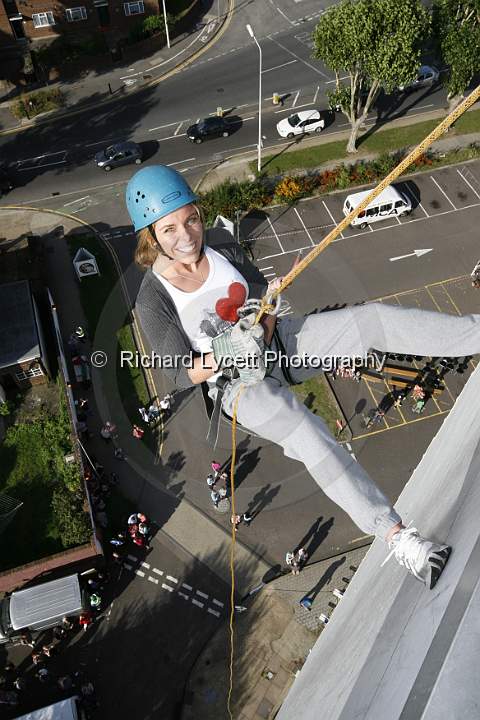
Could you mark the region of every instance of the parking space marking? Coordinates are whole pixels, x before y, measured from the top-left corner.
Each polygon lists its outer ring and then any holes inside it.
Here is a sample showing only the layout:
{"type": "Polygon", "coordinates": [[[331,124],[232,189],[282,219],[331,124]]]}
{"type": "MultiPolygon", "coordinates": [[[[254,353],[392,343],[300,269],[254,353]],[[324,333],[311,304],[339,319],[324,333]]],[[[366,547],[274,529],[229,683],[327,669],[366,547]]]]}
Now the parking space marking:
{"type": "Polygon", "coordinates": [[[269,270],[273,269],[273,266],[266,266],[268,267],[260,268],[259,267],[260,272],[264,272],[265,270],[269,270]]]}
{"type": "Polygon", "coordinates": [[[424,213],[426,217],[430,217],[428,213],[420,201],[420,197],[417,197],[415,193],[408,186],[404,186],[407,193],[414,202],[415,204],[415,201],[424,213]]]}
{"type": "Polygon", "coordinates": [[[272,223],[269,215],[267,215],[267,219],[274,234],[280,248],[282,252],[282,254],[286,252],[285,251],[281,243],[278,235],[272,223]]]}
{"type": "Polygon", "coordinates": [[[311,243],[312,247],[315,247],[315,244],[303,220],[296,207],[295,206],[294,210],[304,229],[304,230],[308,237],[311,243]]]}
{"type": "Polygon", "coordinates": [[[294,108],[298,100],[299,94],[300,96],[300,89],[296,94],[291,107],[294,108]]]}
{"type": "Polygon", "coordinates": [[[164,583],[162,583],[162,588],[170,592],[173,592],[174,590],[174,588],[164,583]]]}
{"type": "Polygon", "coordinates": [[[262,70],[262,75],[271,71],[273,71],[282,68],[286,66],[297,62],[296,58],[295,60],[288,61],[280,65],[264,70],[262,70]]]}
{"type": "Polygon", "coordinates": [[[446,193],[441,187],[434,177],[430,175],[430,178],[438,188],[453,208],[454,210],[458,210],[454,204],[446,193]]]}
{"type": "Polygon", "coordinates": [[[314,66],[306,61],[295,53],[287,48],[271,36],[268,36],[270,40],[271,40],[285,51],[294,57],[312,70],[324,78],[328,79],[327,75],[314,66]]]}
{"type": "Polygon", "coordinates": [[[462,173],[458,168],[457,171],[457,172],[460,176],[475,194],[480,200],[480,195],[477,191],[462,173]]]}
{"type": "MultiPolygon", "coordinates": [[[[324,201],[322,199],[322,203],[324,207],[331,219],[335,227],[338,224],[331,212],[324,201]]],[[[345,239],[343,233],[340,233],[340,237],[343,239],[345,239]]]]}
{"type": "Polygon", "coordinates": [[[175,137],[179,132],[181,128],[184,123],[184,121],[181,121],[178,125],[174,133],[175,137]]]}
{"type": "Polygon", "coordinates": [[[314,96],[312,105],[313,104],[315,104],[317,99],[318,94],[320,86],[317,86],[314,96]]]}

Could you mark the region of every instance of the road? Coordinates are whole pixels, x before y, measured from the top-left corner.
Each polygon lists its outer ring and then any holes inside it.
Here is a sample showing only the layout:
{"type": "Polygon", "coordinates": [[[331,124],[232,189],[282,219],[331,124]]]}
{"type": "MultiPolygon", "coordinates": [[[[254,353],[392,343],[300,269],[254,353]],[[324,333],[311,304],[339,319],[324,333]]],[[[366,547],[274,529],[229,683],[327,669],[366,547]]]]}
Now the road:
{"type": "MultiPolygon", "coordinates": [[[[284,1],[283,3],[239,4],[227,33],[195,63],[156,86],[126,97],[119,102],[88,110],[10,135],[0,137],[1,162],[9,166],[17,186],[7,199],[13,202],[37,201],[57,193],[84,190],[109,182],[125,182],[135,171],[135,165],[116,169],[108,177],[92,163],[95,152],[115,141],[129,139],[141,143],[146,164],[161,162],[172,165],[193,180],[222,158],[249,152],[256,147],[258,118],[258,51],[245,29],[245,24],[251,22],[258,35],[263,54],[262,132],[265,152],[284,144],[275,130],[278,120],[297,110],[317,107],[324,111],[328,106],[326,91],[333,86],[334,76],[321,62],[312,59],[311,33],[325,5],[306,1],[297,3],[284,1]],[[187,141],[185,132],[189,124],[216,112],[218,105],[225,109],[232,128],[232,136],[194,145],[187,141]],[[273,92],[279,92],[285,99],[283,107],[275,108],[272,103],[273,92]]],[[[415,116],[446,104],[445,90],[440,87],[417,92],[407,97],[401,95],[380,99],[376,110],[370,114],[369,122],[382,121],[407,114],[415,116]]],[[[333,135],[348,128],[345,116],[331,114],[324,133],[333,135]]]]}

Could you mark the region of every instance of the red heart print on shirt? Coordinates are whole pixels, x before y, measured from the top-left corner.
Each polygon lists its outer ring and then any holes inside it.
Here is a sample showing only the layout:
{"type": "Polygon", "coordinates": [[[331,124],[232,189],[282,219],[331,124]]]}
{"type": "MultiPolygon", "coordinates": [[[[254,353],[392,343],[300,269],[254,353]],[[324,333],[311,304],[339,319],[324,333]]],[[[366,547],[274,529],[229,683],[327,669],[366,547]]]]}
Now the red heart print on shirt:
{"type": "Polygon", "coordinates": [[[218,316],[223,320],[234,323],[237,322],[238,318],[237,310],[245,303],[246,295],[246,289],[240,282],[233,282],[228,289],[228,297],[221,298],[216,302],[215,309],[218,316]]]}

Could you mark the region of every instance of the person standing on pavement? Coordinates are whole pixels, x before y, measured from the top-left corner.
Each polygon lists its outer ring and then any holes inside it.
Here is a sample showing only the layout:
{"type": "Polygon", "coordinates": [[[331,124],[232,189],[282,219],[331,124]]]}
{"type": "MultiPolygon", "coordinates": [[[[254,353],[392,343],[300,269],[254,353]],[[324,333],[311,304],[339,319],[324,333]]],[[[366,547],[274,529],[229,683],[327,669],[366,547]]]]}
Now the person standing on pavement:
{"type": "Polygon", "coordinates": [[[349,515],[363,533],[376,535],[387,543],[396,560],[430,589],[436,585],[452,551],[450,545],[423,537],[414,526],[406,528],[391,502],[368,474],[331,435],[323,420],[298,400],[288,387],[318,375],[318,363],[309,364],[308,357],[320,358],[365,356],[372,347],[381,352],[440,357],[456,357],[480,353],[480,315],[456,316],[375,302],[299,317],[264,316],[259,324],[255,322],[256,313],[248,310],[244,303],[279,289],[281,277],[269,284],[226,230],[206,230],[197,197],[181,174],[167,166],[157,165],[144,168],[132,176],[126,190],[127,207],[137,235],[136,262],[146,270],[136,301],[136,314],[153,351],[161,357],[181,357],[189,362],[162,368],[176,386],[184,389],[207,382],[209,395],[230,418],[235,411],[242,428],[282,447],[284,454],[302,463],[322,490],[349,515]],[[307,357],[307,361],[292,374],[283,372],[279,350],[288,357],[307,357]],[[223,375],[224,358],[232,355],[240,361],[233,379],[223,375]],[[264,347],[275,348],[279,359],[265,367],[264,347]],[[245,371],[245,359],[254,356],[256,366],[245,371]],[[219,336],[233,352],[223,352],[219,336]]]}
{"type": "Polygon", "coordinates": [[[218,508],[219,503],[221,498],[220,494],[214,489],[212,489],[211,494],[211,498],[215,508],[218,508]]]}
{"type": "Polygon", "coordinates": [[[115,425],[107,420],[100,430],[100,434],[103,440],[108,444],[112,439],[112,437],[116,429],[115,425]]]}
{"type": "Polygon", "coordinates": [[[211,463],[211,468],[215,478],[217,480],[221,469],[221,464],[214,460],[211,463]]]}
{"type": "Polygon", "coordinates": [[[249,527],[252,520],[253,520],[253,516],[247,509],[242,515],[242,522],[248,527],[249,527]]]}
{"type": "Polygon", "coordinates": [[[213,488],[216,482],[216,480],[212,474],[209,474],[206,479],[207,484],[210,489],[214,489],[213,488]]]}

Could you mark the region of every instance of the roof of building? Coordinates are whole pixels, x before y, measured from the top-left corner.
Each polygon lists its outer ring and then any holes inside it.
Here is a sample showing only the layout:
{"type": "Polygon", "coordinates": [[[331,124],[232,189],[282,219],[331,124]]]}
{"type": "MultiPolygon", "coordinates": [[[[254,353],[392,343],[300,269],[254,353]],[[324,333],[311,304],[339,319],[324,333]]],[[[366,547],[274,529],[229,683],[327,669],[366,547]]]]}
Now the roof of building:
{"type": "Polygon", "coordinates": [[[477,717],[480,704],[477,659],[480,628],[480,525],[478,521],[480,506],[480,371],[477,367],[396,503],[404,522],[411,522],[425,535],[452,544],[453,551],[445,571],[434,589],[430,592],[392,558],[381,568],[389,550],[381,540],[375,540],[317,641],[277,716],[277,720],[316,720],[321,717],[330,720],[439,720],[477,717]]]}
{"type": "Polygon", "coordinates": [[[40,351],[37,327],[30,288],[28,281],[23,280],[16,282],[0,284],[0,369],[11,365],[40,357],[40,351]]]}

